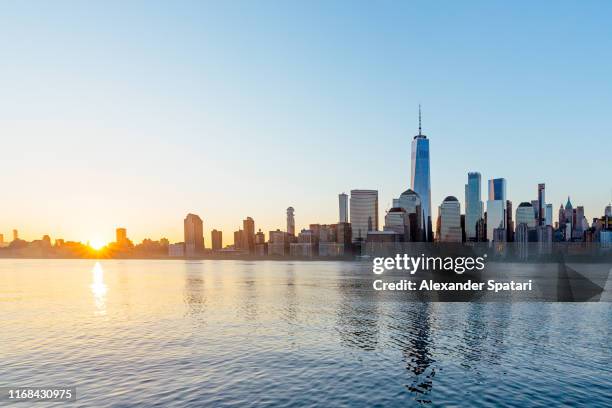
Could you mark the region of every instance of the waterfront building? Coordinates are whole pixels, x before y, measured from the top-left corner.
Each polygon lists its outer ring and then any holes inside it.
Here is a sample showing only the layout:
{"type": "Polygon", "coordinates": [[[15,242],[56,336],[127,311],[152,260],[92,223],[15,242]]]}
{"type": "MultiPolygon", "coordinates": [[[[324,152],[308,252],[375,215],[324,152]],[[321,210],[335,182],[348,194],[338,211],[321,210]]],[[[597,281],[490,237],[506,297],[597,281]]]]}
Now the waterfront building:
{"type": "Polygon", "coordinates": [[[212,250],[215,251],[222,249],[222,231],[219,231],[215,229],[214,228],[211,232],[211,240],[212,250]]]}
{"type": "Polygon", "coordinates": [[[250,253],[254,253],[255,241],[255,226],[254,221],[251,217],[247,217],[243,222],[242,239],[241,241],[242,249],[250,253]]]}
{"type": "Polygon", "coordinates": [[[13,241],[15,241],[19,240],[18,230],[17,229],[13,229],[12,234],[13,232],[13,241]]]}
{"type": "Polygon", "coordinates": [[[342,194],[339,194],[339,222],[341,223],[345,223],[349,222],[348,203],[348,195],[344,193],[340,193],[342,194]]]}
{"type": "Polygon", "coordinates": [[[350,223],[338,223],[336,226],[336,242],[343,245],[347,250],[350,246],[352,241],[352,227],[350,223]]]}
{"type": "Polygon", "coordinates": [[[203,222],[199,216],[194,214],[189,213],[184,220],[184,231],[185,253],[186,256],[195,256],[201,254],[204,249],[203,222]]]}
{"type": "Polygon", "coordinates": [[[234,231],[234,249],[237,250],[243,249],[242,241],[244,236],[243,233],[242,229],[238,229],[237,231],[234,231]]]}
{"type": "Polygon", "coordinates": [[[476,229],[476,234],[477,234],[476,238],[476,242],[485,242],[487,241],[486,230],[486,222],[484,218],[482,218],[477,222],[476,229]]]}
{"type": "MultiPolygon", "coordinates": [[[[488,181],[487,219],[487,236],[490,241],[495,241],[494,229],[506,229],[506,180],[502,177],[497,179],[492,179],[488,181]]],[[[506,236],[504,236],[502,241],[506,242],[506,236]]],[[[498,233],[497,238],[502,238],[498,233]]]]}
{"type": "Polygon", "coordinates": [[[447,196],[442,203],[440,207],[440,242],[462,243],[462,238],[461,221],[460,204],[456,197],[452,196],[447,196]]]}
{"type": "Polygon", "coordinates": [[[126,228],[116,228],[116,243],[121,246],[125,246],[127,243],[127,233],[126,228]]]}
{"type": "Polygon", "coordinates": [[[288,233],[278,229],[275,231],[269,231],[268,254],[271,255],[280,256],[284,256],[288,252],[289,246],[289,237],[290,237],[288,233]]]}
{"type": "Polygon", "coordinates": [[[171,257],[182,257],[185,255],[184,251],[185,245],[184,247],[184,243],[176,243],[174,244],[169,244],[168,247],[168,256],[171,257]]]}
{"type": "Polygon", "coordinates": [[[545,225],[552,226],[553,224],[553,205],[551,204],[546,204],[546,206],[545,225]]]}
{"type": "MultiPolygon", "coordinates": [[[[344,243],[338,243],[338,224],[324,225],[320,225],[319,232],[319,245],[318,252],[319,256],[329,256],[333,257],[338,256],[342,256],[344,253],[344,243]]],[[[350,235],[349,237],[349,244],[350,242],[350,235]]]]}
{"type": "Polygon", "coordinates": [[[350,205],[350,216],[352,231],[352,242],[365,240],[369,231],[378,231],[378,190],[351,190],[350,205]]]}
{"type": "Polygon", "coordinates": [[[393,231],[401,235],[403,241],[409,241],[410,222],[408,216],[404,208],[398,207],[393,207],[386,213],[385,218],[385,224],[383,230],[386,231],[393,231]]]}
{"type": "Polygon", "coordinates": [[[527,225],[528,228],[533,229],[536,227],[535,211],[532,204],[528,202],[522,202],[518,207],[516,211],[516,224],[518,229],[518,225],[523,224],[527,225]]]}
{"type": "Polygon", "coordinates": [[[318,225],[318,236],[319,242],[331,242],[335,243],[337,239],[336,233],[337,231],[337,224],[325,224],[321,225],[318,225]]]}
{"type": "Polygon", "coordinates": [[[545,187],[545,183],[539,183],[538,186],[538,208],[537,212],[538,216],[538,220],[537,225],[542,226],[540,225],[545,225],[546,218],[545,187]]]}
{"type": "Polygon", "coordinates": [[[420,242],[425,241],[425,226],[423,216],[421,199],[417,193],[410,188],[402,193],[397,201],[393,200],[398,204],[393,207],[399,207],[405,210],[409,222],[410,230],[408,235],[404,239],[405,241],[416,242],[420,242]]]}
{"type": "Polygon", "coordinates": [[[573,222],[574,227],[572,233],[572,238],[579,240],[583,240],[584,231],[588,228],[584,214],[584,206],[577,206],[574,212],[574,224],[573,222]]]}
{"type": "Polygon", "coordinates": [[[506,242],[513,242],[514,240],[514,223],[512,215],[513,211],[512,210],[513,206],[511,201],[510,200],[506,200],[506,242]]]}
{"type": "Polygon", "coordinates": [[[536,228],[537,234],[537,239],[539,246],[540,253],[549,253],[552,249],[553,235],[553,231],[552,226],[548,225],[541,225],[536,228]]]}
{"type": "Polygon", "coordinates": [[[318,238],[315,232],[309,229],[302,229],[297,238],[297,242],[290,244],[290,255],[296,257],[311,257],[317,255],[318,246],[319,242],[318,238]]]}
{"type": "Polygon", "coordinates": [[[294,208],[292,207],[288,207],[286,211],[286,231],[289,235],[294,236],[295,234],[295,227],[294,208]]]}
{"type": "Polygon", "coordinates": [[[257,233],[255,235],[255,244],[264,244],[265,242],[265,234],[259,229],[257,233]]]}
{"type": "Polygon", "coordinates": [[[418,194],[421,200],[421,218],[423,218],[425,241],[433,241],[431,205],[430,159],[429,142],[426,136],[422,134],[421,127],[421,112],[419,107],[419,134],[413,137],[411,153],[411,189],[418,194]]]}
{"type": "Polygon", "coordinates": [[[536,221],[536,225],[538,225],[539,215],[539,201],[537,200],[531,200],[531,203],[534,210],[534,217],[536,221]]]}
{"type": "Polygon", "coordinates": [[[468,182],[465,186],[465,235],[467,241],[477,241],[477,224],[479,220],[483,218],[483,202],[481,198],[481,174],[478,172],[468,172],[468,182]]]}

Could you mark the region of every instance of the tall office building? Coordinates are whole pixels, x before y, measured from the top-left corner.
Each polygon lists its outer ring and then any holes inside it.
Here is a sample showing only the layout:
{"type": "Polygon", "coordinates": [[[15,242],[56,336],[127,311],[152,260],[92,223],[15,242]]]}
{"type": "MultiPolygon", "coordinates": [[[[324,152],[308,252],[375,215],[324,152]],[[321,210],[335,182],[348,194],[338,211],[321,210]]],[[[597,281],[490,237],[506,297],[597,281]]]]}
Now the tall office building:
{"type": "Polygon", "coordinates": [[[350,216],[352,232],[352,241],[355,242],[361,240],[365,240],[369,231],[378,231],[378,190],[351,190],[350,205],[350,216]]]}
{"type": "Polygon", "coordinates": [[[219,231],[215,229],[214,228],[211,232],[211,240],[212,250],[216,251],[222,249],[222,231],[219,231]]]}
{"type": "Polygon", "coordinates": [[[577,206],[574,212],[574,221],[573,238],[582,239],[585,231],[588,227],[584,213],[584,206],[577,206]]]}
{"type": "Polygon", "coordinates": [[[425,241],[433,241],[432,227],[430,168],[429,141],[426,136],[422,134],[421,127],[421,111],[419,106],[419,134],[413,137],[411,155],[411,189],[417,193],[421,200],[421,209],[425,227],[425,241]]]}
{"type": "Polygon", "coordinates": [[[546,214],[545,191],[545,184],[541,182],[538,186],[538,210],[537,212],[538,216],[538,220],[537,225],[542,226],[540,225],[545,225],[546,221],[546,214]]]}
{"type": "Polygon", "coordinates": [[[248,250],[249,253],[254,253],[255,243],[255,226],[254,221],[251,217],[247,217],[243,222],[243,226],[242,249],[244,250],[248,250]]]}
{"type": "Polygon", "coordinates": [[[404,238],[406,241],[417,242],[421,242],[425,241],[425,227],[423,217],[421,200],[418,194],[412,190],[408,189],[402,193],[398,199],[394,200],[397,204],[396,206],[404,209],[409,220],[410,230],[409,236],[404,238]]]}
{"type": "Polygon", "coordinates": [[[18,234],[18,230],[17,229],[13,229],[13,241],[17,241],[19,238],[18,234]]]}
{"type": "Polygon", "coordinates": [[[339,194],[339,222],[341,223],[345,223],[349,222],[348,217],[348,195],[344,193],[340,193],[342,194],[339,194]]]}
{"type": "Polygon", "coordinates": [[[471,241],[475,241],[477,237],[477,229],[476,227],[479,220],[483,218],[483,203],[481,199],[481,174],[477,172],[468,172],[468,182],[465,186],[465,203],[466,207],[465,211],[465,230],[466,240],[471,241]]]}
{"type": "Polygon", "coordinates": [[[127,245],[127,232],[125,228],[117,228],[116,231],[116,243],[121,246],[123,246],[127,245]]]}
{"type": "MultiPolygon", "coordinates": [[[[516,242],[520,243],[533,242],[537,241],[537,234],[538,220],[535,216],[536,212],[533,203],[527,202],[523,202],[517,207],[516,214],[516,242]]],[[[538,201],[537,205],[539,205],[538,201]]]]}
{"type": "Polygon", "coordinates": [[[234,248],[235,250],[239,250],[244,249],[242,243],[243,237],[243,233],[242,229],[239,228],[237,231],[234,231],[234,248]]]}
{"type": "Polygon", "coordinates": [[[185,253],[186,256],[195,256],[201,253],[204,249],[203,224],[201,218],[197,215],[189,213],[184,220],[184,231],[185,253]]]}
{"type": "Polygon", "coordinates": [[[440,207],[440,242],[455,243],[461,243],[462,241],[461,216],[460,211],[460,204],[456,197],[452,196],[449,196],[445,198],[440,207]]]}
{"type": "Polygon", "coordinates": [[[553,226],[553,205],[551,204],[546,204],[545,217],[545,225],[553,226]]]}
{"type": "Polygon", "coordinates": [[[410,240],[405,238],[409,233],[409,229],[410,225],[408,215],[405,209],[400,207],[392,207],[385,216],[385,220],[384,231],[393,231],[401,235],[406,242],[410,240]]]}
{"type": "Polygon", "coordinates": [[[288,207],[286,211],[287,217],[287,224],[286,231],[289,235],[294,236],[295,236],[295,225],[294,212],[294,208],[292,207],[288,207]]]}
{"type": "Polygon", "coordinates": [[[487,236],[490,241],[495,241],[494,230],[506,229],[506,181],[503,177],[496,179],[492,179],[488,181],[487,221],[487,236]]]}
{"type": "Polygon", "coordinates": [[[0,245],[4,244],[4,235],[2,234],[0,234],[0,245]]]}
{"type": "Polygon", "coordinates": [[[514,225],[512,213],[513,213],[512,209],[513,207],[512,203],[510,200],[506,200],[506,242],[512,242],[514,239],[514,225]]]}
{"type": "Polygon", "coordinates": [[[517,229],[520,224],[525,224],[528,228],[532,229],[536,227],[535,209],[534,209],[532,204],[528,202],[523,202],[517,207],[516,214],[516,223],[517,229]]]}

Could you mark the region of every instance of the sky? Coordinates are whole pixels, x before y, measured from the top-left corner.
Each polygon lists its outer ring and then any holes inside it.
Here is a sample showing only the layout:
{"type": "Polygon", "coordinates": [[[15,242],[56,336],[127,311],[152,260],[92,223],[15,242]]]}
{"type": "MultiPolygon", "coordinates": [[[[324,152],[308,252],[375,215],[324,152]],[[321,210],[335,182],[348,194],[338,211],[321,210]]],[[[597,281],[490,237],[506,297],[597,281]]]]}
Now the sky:
{"type": "Polygon", "coordinates": [[[612,195],[612,26],[609,22],[612,3],[604,1],[507,2],[287,1],[93,2],[8,1],[0,3],[0,164],[0,231],[8,240],[14,227],[24,239],[37,239],[44,234],[74,240],[113,240],[115,227],[127,227],[129,237],[138,242],[147,237],[182,241],[183,218],[189,211],[200,215],[204,222],[206,246],[210,246],[210,229],[222,229],[225,244],[232,244],[233,233],[249,215],[264,232],[285,227],[285,208],[294,206],[298,230],[310,223],[335,223],[338,217],[338,194],[353,189],[378,189],[381,222],[394,197],[410,187],[410,142],[418,130],[418,104],[423,106],[423,133],[430,138],[432,201],[433,212],[448,194],[458,197],[464,212],[464,188],[469,170],[482,172],[484,201],[487,178],[506,177],[508,197],[516,205],[537,198],[537,183],[546,182],[546,198],[556,210],[570,195],[573,206],[584,205],[587,218],[601,216],[612,195]]]}

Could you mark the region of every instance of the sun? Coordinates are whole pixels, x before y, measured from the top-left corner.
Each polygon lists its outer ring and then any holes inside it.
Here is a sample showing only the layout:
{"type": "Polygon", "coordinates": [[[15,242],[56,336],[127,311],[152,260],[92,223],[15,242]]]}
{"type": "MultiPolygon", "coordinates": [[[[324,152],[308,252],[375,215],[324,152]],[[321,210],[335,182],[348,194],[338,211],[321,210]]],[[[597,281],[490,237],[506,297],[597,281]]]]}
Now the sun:
{"type": "Polygon", "coordinates": [[[102,240],[98,239],[93,239],[89,241],[89,246],[95,250],[99,250],[103,248],[106,244],[107,243],[102,240]]]}

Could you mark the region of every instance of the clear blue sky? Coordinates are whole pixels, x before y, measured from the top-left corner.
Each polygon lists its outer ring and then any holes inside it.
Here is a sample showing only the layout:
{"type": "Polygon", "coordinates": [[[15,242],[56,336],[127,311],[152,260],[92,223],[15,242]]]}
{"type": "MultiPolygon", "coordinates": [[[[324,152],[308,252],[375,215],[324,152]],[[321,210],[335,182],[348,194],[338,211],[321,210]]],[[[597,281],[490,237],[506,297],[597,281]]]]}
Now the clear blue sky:
{"type": "Polygon", "coordinates": [[[423,131],[431,139],[432,201],[434,209],[446,195],[457,195],[463,208],[467,171],[481,171],[483,178],[506,177],[509,197],[515,204],[536,198],[539,181],[547,184],[547,199],[556,209],[571,194],[573,205],[584,205],[587,217],[600,216],[611,197],[612,176],[612,2],[342,2],[338,1],[118,2],[15,2],[0,3],[0,102],[1,172],[0,233],[17,227],[28,240],[46,233],[68,239],[112,239],[114,226],[126,226],[132,239],[167,236],[172,240],[181,240],[183,216],[191,210],[204,218],[208,246],[211,228],[222,228],[226,244],[244,217],[251,216],[264,231],[284,226],[284,209],[295,206],[298,229],[312,222],[330,223],[337,221],[337,194],[355,188],[379,189],[381,218],[391,201],[410,185],[410,140],[417,130],[417,106],[423,104],[423,131]]]}

